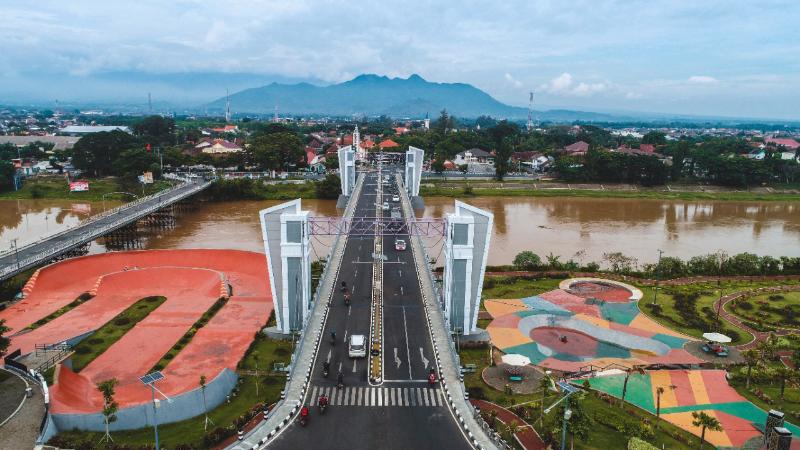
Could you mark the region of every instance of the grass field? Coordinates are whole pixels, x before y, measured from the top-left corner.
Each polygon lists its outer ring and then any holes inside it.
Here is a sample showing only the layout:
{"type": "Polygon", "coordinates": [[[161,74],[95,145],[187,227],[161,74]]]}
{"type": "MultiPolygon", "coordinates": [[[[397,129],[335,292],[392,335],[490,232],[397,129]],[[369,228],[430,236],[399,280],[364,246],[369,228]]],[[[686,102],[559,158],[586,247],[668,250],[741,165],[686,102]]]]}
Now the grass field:
{"type": "MultiPolygon", "coordinates": [[[[286,379],[284,374],[269,374],[274,362],[288,363],[291,352],[291,342],[272,340],[259,335],[250,348],[240,365],[240,369],[249,370],[259,369],[259,376],[241,376],[237,387],[238,393],[232,397],[229,403],[224,403],[209,412],[209,417],[215,424],[208,429],[232,427],[238,418],[254,408],[259,408],[264,404],[273,404],[278,400],[286,379]]],[[[205,449],[212,447],[204,441],[204,419],[202,415],[191,419],[169,424],[159,425],[160,444],[166,449],[174,449],[181,445],[189,446],[182,448],[205,449]]],[[[113,432],[112,437],[116,443],[137,446],[153,444],[153,428],[113,432]]],[[[99,442],[102,433],[71,431],[65,431],[55,438],[66,440],[73,445],[68,448],[84,448],[75,444],[99,442]]],[[[94,448],[90,444],[87,448],[94,448]]]]}
{"type": "MultiPolygon", "coordinates": [[[[709,282],[673,287],[663,287],[659,288],[658,298],[659,314],[655,314],[650,304],[653,298],[654,287],[637,286],[644,292],[644,299],[638,303],[642,312],[663,325],[688,335],[699,338],[706,332],[716,331],[716,312],[713,308],[713,304],[721,296],[716,283],[709,282]],[[698,295],[689,314],[698,320],[691,320],[676,307],[676,298],[682,295],[698,295]]],[[[723,295],[739,291],[761,287],[775,285],[775,282],[726,281],[721,284],[723,295]]],[[[733,340],[734,345],[744,344],[752,340],[752,335],[738,327],[723,320],[723,328],[719,331],[724,334],[732,332],[738,333],[738,338],[733,340]]],[[[780,284],[793,284],[797,281],[781,281],[780,284]]]]}
{"type": "MultiPolygon", "coordinates": [[[[129,191],[138,196],[149,195],[169,187],[171,184],[166,181],[161,180],[149,185],[144,185],[144,191],[141,184],[125,185],[118,178],[110,177],[95,179],[81,179],[89,182],[89,191],[81,192],[70,192],[69,187],[65,178],[55,177],[39,177],[26,180],[19,191],[10,191],[0,192],[0,199],[33,199],[37,198],[56,199],[64,199],[80,201],[101,201],[104,194],[109,194],[113,192],[129,191]]],[[[126,195],[107,195],[106,199],[130,201],[132,196],[126,195]]]]}
{"type": "Polygon", "coordinates": [[[73,355],[71,356],[72,368],[75,372],[79,372],[121,338],[131,329],[159,306],[167,300],[162,296],[151,296],[139,300],[102,326],[94,333],[75,346],[73,355]]]}
{"type": "Polygon", "coordinates": [[[744,320],[759,322],[772,326],[800,328],[800,292],[783,292],[785,293],[766,294],[752,297],[746,300],[728,304],[725,309],[744,320]]]}
{"type": "Polygon", "coordinates": [[[557,288],[562,279],[548,278],[525,278],[511,276],[507,277],[487,277],[484,282],[482,294],[483,299],[501,299],[522,298],[543,293],[557,288]]]}

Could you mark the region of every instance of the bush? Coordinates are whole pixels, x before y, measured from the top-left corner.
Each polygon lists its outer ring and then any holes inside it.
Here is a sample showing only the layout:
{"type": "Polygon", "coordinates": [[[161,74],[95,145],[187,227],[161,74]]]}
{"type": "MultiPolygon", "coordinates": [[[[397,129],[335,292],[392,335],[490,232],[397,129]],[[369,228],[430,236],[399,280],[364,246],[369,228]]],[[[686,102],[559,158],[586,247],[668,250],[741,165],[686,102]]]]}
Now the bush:
{"type": "Polygon", "coordinates": [[[129,324],[130,323],[130,319],[126,317],[120,317],[114,321],[114,325],[120,326],[124,326],[129,324]]]}
{"type": "Polygon", "coordinates": [[[738,302],[736,303],[736,307],[737,309],[741,309],[745,311],[749,311],[753,309],[753,304],[746,301],[741,301],[743,302],[738,302]]]}
{"type": "Polygon", "coordinates": [[[782,295],[779,294],[769,295],[768,299],[772,301],[778,301],[783,300],[786,298],[782,295]]]}
{"type": "Polygon", "coordinates": [[[513,264],[518,270],[522,270],[531,271],[541,267],[542,263],[541,259],[538,255],[531,251],[523,251],[518,253],[514,259],[513,264]]]}
{"type": "Polygon", "coordinates": [[[102,344],[104,341],[104,339],[100,338],[92,338],[88,340],[88,342],[89,344],[94,345],[102,344]]]}

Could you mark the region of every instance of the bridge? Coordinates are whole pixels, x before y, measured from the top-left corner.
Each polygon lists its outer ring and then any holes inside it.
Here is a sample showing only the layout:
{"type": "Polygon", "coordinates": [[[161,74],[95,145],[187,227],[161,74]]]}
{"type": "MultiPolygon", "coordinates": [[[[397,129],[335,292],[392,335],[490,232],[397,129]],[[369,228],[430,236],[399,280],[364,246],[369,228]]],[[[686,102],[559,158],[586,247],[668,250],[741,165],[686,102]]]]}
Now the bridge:
{"type": "MultiPolygon", "coordinates": [[[[308,234],[334,236],[331,253],[303,327],[294,331],[299,337],[282,399],[264,418],[263,422],[228,448],[237,450],[270,448],[425,449],[492,449],[506,446],[488,428],[468,401],[457,352],[440,303],[442,297],[432,276],[422,238],[446,235],[446,222],[434,219],[416,219],[401,176],[391,171],[389,179],[379,163],[378,171],[361,172],[355,182],[342,218],[308,217],[308,234]],[[367,336],[370,351],[366,358],[349,358],[347,337],[356,334],[367,336]],[[401,217],[383,218],[384,191],[387,187],[397,193],[401,217]],[[306,427],[295,424],[301,405],[311,405],[311,419],[306,427]],[[315,405],[320,394],[328,396],[331,405],[326,415],[320,415],[315,405]],[[339,287],[345,282],[351,294],[350,304],[346,305],[339,287]],[[442,380],[431,387],[427,379],[432,368],[442,380]],[[395,249],[395,239],[405,240],[408,250],[395,249]],[[325,378],[321,372],[325,363],[330,364],[330,374],[325,378]],[[337,374],[342,374],[344,387],[337,388],[337,374]],[[329,338],[334,330],[337,336],[334,343],[329,338]]],[[[270,210],[261,212],[263,229],[282,234],[263,222],[270,210]]]]}
{"type": "Polygon", "coordinates": [[[171,188],[103,212],[90,218],[71,228],[42,238],[35,242],[0,254],[0,282],[27,270],[47,263],[114,231],[134,223],[139,220],[205,190],[213,183],[213,179],[197,178],[183,181],[171,188]]]}

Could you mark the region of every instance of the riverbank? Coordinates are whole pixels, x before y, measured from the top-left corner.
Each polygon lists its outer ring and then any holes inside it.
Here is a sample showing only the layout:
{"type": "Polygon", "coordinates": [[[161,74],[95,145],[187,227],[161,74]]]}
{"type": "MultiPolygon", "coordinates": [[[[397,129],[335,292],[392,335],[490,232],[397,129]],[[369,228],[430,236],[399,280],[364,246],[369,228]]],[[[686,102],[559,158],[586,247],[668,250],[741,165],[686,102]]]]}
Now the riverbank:
{"type": "Polygon", "coordinates": [[[105,195],[105,200],[120,200],[129,201],[134,197],[128,194],[114,194],[120,192],[129,192],[139,197],[152,194],[170,187],[170,183],[164,180],[160,180],[148,185],[142,185],[138,183],[133,184],[116,177],[110,177],[95,179],[81,179],[89,182],[89,190],[80,192],[70,192],[68,182],[61,176],[44,176],[26,180],[19,191],[10,191],[0,192],[0,200],[31,199],[59,199],[79,201],[102,201],[105,195]]]}
{"type": "Polygon", "coordinates": [[[653,187],[613,184],[585,184],[563,183],[551,181],[511,181],[507,182],[489,181],[453,180],[425,180],[420,187],[420,195],[424,197],[457,197],[457,198],[506,196],[511,197],[579,197],[602,198],[633,198],[671,200],[764,201],[800,201],[800,189],[792,188],[755,187],[743,190],[717,186],[695,185],[669,185],[653,187]]]}

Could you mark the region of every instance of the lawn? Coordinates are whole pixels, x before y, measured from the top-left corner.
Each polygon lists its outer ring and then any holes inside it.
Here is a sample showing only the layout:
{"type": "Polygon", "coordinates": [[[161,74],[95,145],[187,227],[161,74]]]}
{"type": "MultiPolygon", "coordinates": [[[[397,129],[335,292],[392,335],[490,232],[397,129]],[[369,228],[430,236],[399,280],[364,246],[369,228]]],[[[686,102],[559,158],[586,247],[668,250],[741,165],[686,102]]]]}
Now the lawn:
{"type": "Polygon", "coordinates": [[[48,323],[64,314],[68,312],[92,298],[90,294],[86,293],[82,293],[77,299],[63,307],[60,308],[54,312],[30,325],[25,328],[32,330],[42,326],[48,323]]]}
{"type": "Polygon", "coordinates": [[[138,323],[146,317],[167,299],[162,296],[151,296],[139,300],[102,326],[98,330],[75,346],[73,355],[70,357],[73,371],[79,372],[121,338],[138,323]]]}
{"type": "MultiPolygon", "coordinates": [[[[638,286],[645,294],[639,305],[642,312],[654,320],[670,328],[694,337],[701,338],[704,332],[717,331],[716,318],[716,312],[713,307],[714,302],[719,298],[720,293],[715,282],[706,282],[680,286],[667,286],[659,288],[657,308],[650,307],[654,293],[654,287],[638,286]]],[[[723,295],[739,291],[780,284],[796,284],[798,281],[764,282],[736,281],[728,281],[721,283],[723,295]]],[[[752,340],[752,334],[723,320],[723,327],[719,331],[732,337],[734,345],[744,344],[752,340]]]]}
{"type": "MultiPolygon", "coordinates": [[[[289,363],[292,342],[269,339],[259,334],[240,364],[240,370],[259,370],[259,376],[241,376],[237,387],[238,393],[232,397],[229,403],[224,403],[208,413],[214,424],[209,429],[230,427],[231,433],[235,432],[234,423],[243,415],[255,408],[260,410],[265,403],[269,405],[277,402],[284,387],[286,378],[284,374],[274,374],[268,373],[276,362],[289,363]]],[[[207,434],[204,430],[204,416],[199,416],[188,420],[159,426],[160,442],[163,448],[173,449],[182,444],[195,449],[204,449],[212,447],[203,439],[207,434]]],[[[134,430],[112,432],[112,437],[117,444],[127,444],[132,446],[153,445],[153,428],[145,428],[134,430]]],[[[83,448],[76,443],[89,442],[98,442],[103,433],[71,431],[66,431],[60,434],[54,439],[63,439],[73,444],[67,448],[83,448]]]]}
{"type": "Polygon", "coordinates": [[[499,277],[486,277],[484,281],[482,296],[485,299],[514,299],[527,297],[549,291],[557,288],[562,279],[548,278],[527,278],[510,276],[508,277],[501,276],[499,277]]]}
{"type": "Polygon", "coordinates": [[[752,297],[746,300],[729,303],[726,307],[727,310],[742,319],[748,321],[756,322],[760,327],[764,325],[771,326],[800,328],[800,292],[785,292],[783,293],[766,294],[752,297]]]}
{"type": "MultiPolygon", "coordinates": [[[[23,187],[18,191],[7,191],[0,193],[0,199],[30,199],[41,198],[98,201],[102,200],[104,194],[109,194],[113,192],[128,191],[138,196],[149,195],[172,186],[169,182],[161,180],[149,185],[142,185],[138,183],[123,183],[119,178],[109,177],[94,179],[82,178],[89,182],[89,191],[79,192],[70,192],[65,178],[58,176],[46,177],[42,176],[27,180],[23,183],[23,187]]],[[[106,199],[130,201],[131,196],[106,195],[106,199]]]]}

